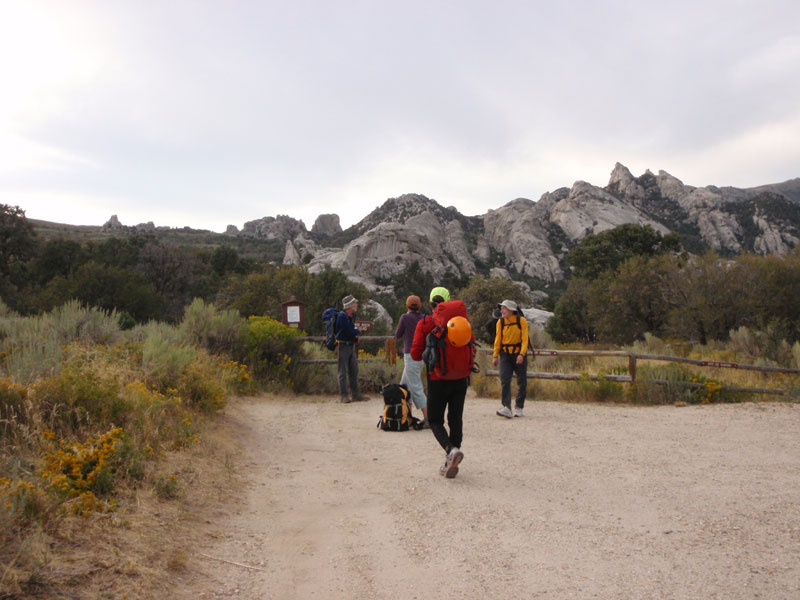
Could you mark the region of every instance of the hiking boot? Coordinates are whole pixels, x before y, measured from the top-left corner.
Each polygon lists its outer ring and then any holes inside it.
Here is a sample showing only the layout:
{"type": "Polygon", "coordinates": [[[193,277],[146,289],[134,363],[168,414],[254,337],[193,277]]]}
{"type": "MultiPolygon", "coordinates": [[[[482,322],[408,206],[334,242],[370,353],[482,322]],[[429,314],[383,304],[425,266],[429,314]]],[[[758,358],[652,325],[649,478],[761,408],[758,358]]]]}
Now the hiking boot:
{"type": "Polygon", "coordinates": [[[342,395],[340,399],[340,402],[343,403],[350,403],[351,401],[349,397],[345,395],[342,395]]]}
{"type": "Polygon", "coordinates": [[[499,416],[505,417],[510,419],[514,416],[511,411],[510,407],[504,406],[503,407],[495,412],[499,416]]]}
{"type": "Polygon", "coordinates": [[[523,415],[523,409],[519,407],[515,407],[513,413],[513,417],[522,417],[523,415]]]}
{"type": "Polygon", "coordinates": [[[424,419],[421,424],[420,429],[430,429],[431,427],[429,421],[426,419],[424,419]]]}
{"type": "Polygon", "coordinates": [[[459,469],[458,465],[463,460],[464,456],[463,452],[461,452],[459,448],[453,448],[448,455],[445,465],[445,478],[454,478],[457,474],[459,469]]]}

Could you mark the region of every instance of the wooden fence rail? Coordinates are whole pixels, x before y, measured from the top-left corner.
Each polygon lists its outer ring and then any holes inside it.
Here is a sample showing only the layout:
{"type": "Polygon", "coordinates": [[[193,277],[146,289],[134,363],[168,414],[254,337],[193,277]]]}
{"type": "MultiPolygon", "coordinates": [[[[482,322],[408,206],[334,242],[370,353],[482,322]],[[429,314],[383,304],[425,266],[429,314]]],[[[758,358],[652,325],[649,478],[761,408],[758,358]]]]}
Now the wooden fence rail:
{"type": "MultiPolygon", "coordinates": [[[[709,367],[747,370],[770,373],[800,374],[800,369],[793,369],[776,367],[748,365],[732,362],[693,359],[664,355],[641,354],[618,351],[570,350],[535,349],[528,352],[535,356],[571,357],[578,356],[586,356],[628,358],[629,375],[589,375],[588,378],[594,381],[602,379],[622,383],[632,383],[636,381],[637,360],[650,360],[690,364],[709,367]]],[[[575,373],[552,373],[527,371],[527,378],[554,380],[579,380],[588,376],[575,373]]],[[[787,394],[785,390],[774,388],[748,388],[733,386],[723,386],[720,390],[736,392],[781,395],[787,394]]],[[[648,379],[647,382],[659,385],[675,385],[694,388],[707,387],[703,383],[654,379],[648,379]]],[[[479,363],[482,371],[488,375],[499,375],[499,370],[490,370],[485,357],[493,351],[482,347],[479,351],[479,363]]]]}
{"type": "MultiPolygon", "coordinates": [[[[533,349],[528,352],[534,356],[565,357],[587,356],[591,357],[628,358],[628,375],[589,375],[574,373],[527,372],[527,377],[533,379],[578,381],[587,377],[595,382],[601,379],[621,383],[632,383],[636,381],[637,361],[643,360],[681,363],[707,367],[737,369],[769,373],[800,374],[800,369],[750,365],[732,362],[691,359],[666,355],[644,354],[619,351],[576,350],[533,349]]],[[[395,364],[397,355],[396,348],[396,338],[392,336],[361,336],[361,343],[384,342],[385,358],[362,358],[363,361],[381,361],[395,364]]],[[[723,386],[721,390],[735,392],[780,395],[784,395],[787,391],[776,388],[748,388],[733,386],[723,386]]],[[[488,368],[487,356],[493,352],[491,348],[478,348],[478,361],[481,372],[490,375],[499,375],[499,371],[488,368]]],[[[659,385],[673,385],[696,388],[707,387],[703,383],[654,379],[648,379],[647,382],[659,385]]],[[[338,359],[311,359],[297,361],[301,364],[336,364],[338,359]]],[[[297,338],[301,341],[324,342],[325,336],[306,336],[297,338]]]]}

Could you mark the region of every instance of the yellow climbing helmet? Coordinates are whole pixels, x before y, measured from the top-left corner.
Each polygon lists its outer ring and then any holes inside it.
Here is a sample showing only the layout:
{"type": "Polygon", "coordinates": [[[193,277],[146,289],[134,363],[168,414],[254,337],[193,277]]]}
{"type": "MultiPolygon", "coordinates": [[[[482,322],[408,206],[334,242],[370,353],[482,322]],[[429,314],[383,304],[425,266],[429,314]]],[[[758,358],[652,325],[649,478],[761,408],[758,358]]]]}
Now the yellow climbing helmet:
{"type": "Polygon", "coordinates": [[[429,298],[430,301],[433,302],[435,297],[438,296],[442,298],[442,301],[446,302],[450,300],[450,293],[446,288],[442,287],[436,287],[431,290],[429,298]]]}
{"type": "Polygon", "coordinates": [[[472,331],[470,323],[465,317],[459,316],[454,316],[447,323],[447,340],[453,347],[462,347],[468,344],[472,337],[472,331]]]}

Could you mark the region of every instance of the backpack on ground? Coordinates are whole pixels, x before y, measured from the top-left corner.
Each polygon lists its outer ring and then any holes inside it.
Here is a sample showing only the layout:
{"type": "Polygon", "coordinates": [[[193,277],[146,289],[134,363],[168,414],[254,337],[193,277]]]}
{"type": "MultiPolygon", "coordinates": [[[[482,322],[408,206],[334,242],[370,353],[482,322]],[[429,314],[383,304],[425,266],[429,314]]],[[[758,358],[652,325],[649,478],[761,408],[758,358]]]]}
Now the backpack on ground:
{"type": "Polygon", "coordinates": [[[475,355],[475,346],[474,337],[465,345],[457,347],[447,341],[447,323],[454,317],[463,317],[468,320],[465,304],[459,299],[438,304],[431,316],[435,325],[433,330],[426,336],[426,346],[423,352],[423,358],[429,373],[435,372],[439,379],[454,380],[468,377],[477,370],[474,359],[475,355]]]}
{"type": "Polygon", "coordinates": [[[336,337],[337,331],[337,321],[339,312],[336,308],[332,307],[325,310],[322,315],[322,319],[325,326],[325,337],[324,346],[331,351],[336,350],[337,346],[337,341],[336,337]]]}
{"type": "Polygon", "coordinates": [[[387,384],[382,389],[385,404],[383,412],[376,426],[385,431],[406,431],[410,429],[418,430],[422,428],[422,421],[412,415],[409,389],[403,384],[387,384]]]}

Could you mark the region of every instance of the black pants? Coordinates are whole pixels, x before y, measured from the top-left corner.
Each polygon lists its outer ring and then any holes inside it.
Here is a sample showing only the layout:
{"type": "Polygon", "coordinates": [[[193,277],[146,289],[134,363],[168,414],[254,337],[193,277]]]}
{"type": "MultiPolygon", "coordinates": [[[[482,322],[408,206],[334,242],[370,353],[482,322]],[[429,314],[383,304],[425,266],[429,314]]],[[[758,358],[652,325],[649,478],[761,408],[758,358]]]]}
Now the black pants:
{"type": "Polygon", "coordinates": [[[454,380],[428,380],[428,420],[433,434],[447,454],[454,447],[461,447],[463,435],[463,413],[465,397],[469,382],[468,378],[454,380]],[[447,407],[447,423],[449,427],[449,434],[444,425],[445,410],[447,407]]]}
{"type": "Polygon", "coordinates": [[[516,375],[517,385],[517,392],[515,402],[516,407],[523,408],[525,403],[527,388],[527,356],[525,356],[521,364],[516,363],[518,355],[501,352],[499,356],[499,369],[501,385],[501,403],[506,407],[511,408],[511,386],[512,376],[516,375]]]}

